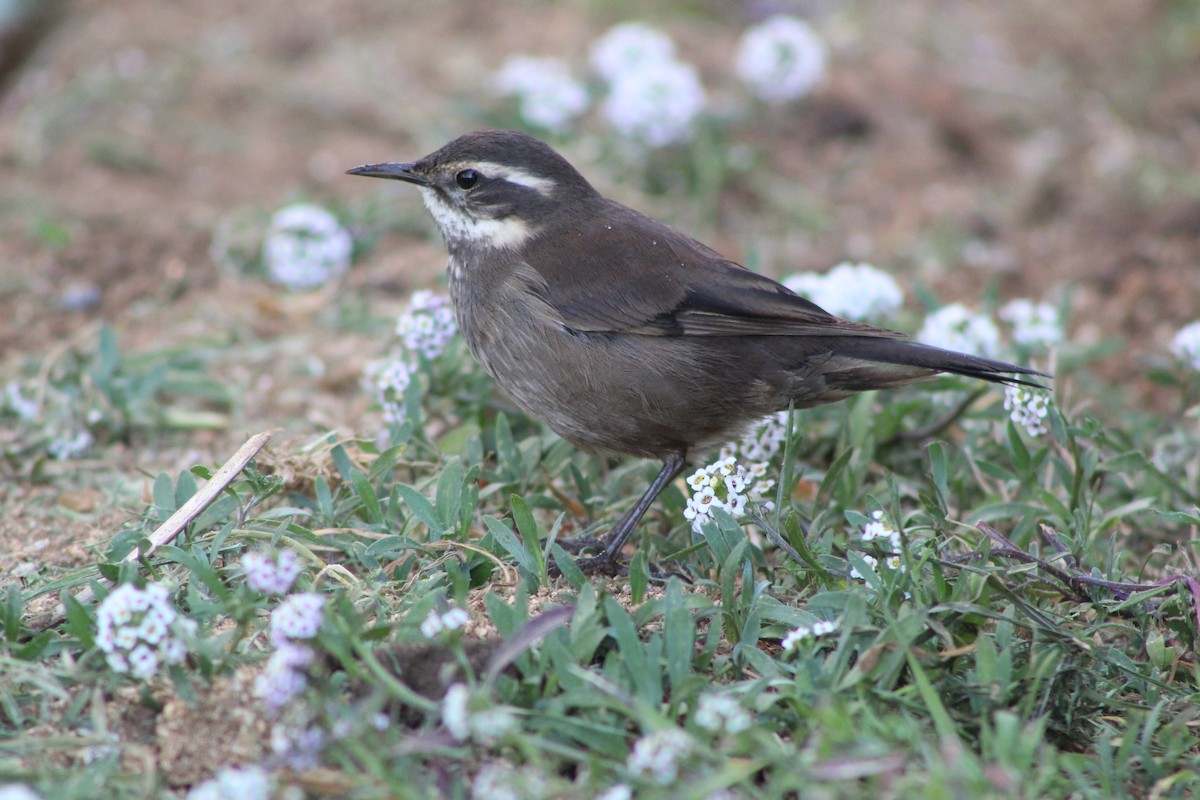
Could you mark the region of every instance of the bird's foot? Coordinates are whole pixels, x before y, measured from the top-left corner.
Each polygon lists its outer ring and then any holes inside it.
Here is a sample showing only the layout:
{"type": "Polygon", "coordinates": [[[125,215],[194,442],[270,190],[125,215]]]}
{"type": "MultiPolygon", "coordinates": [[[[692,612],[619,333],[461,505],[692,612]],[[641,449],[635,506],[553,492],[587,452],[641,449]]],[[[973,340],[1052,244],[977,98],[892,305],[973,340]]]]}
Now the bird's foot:
{"type": "Polygon", "coordinates": [[[590,550],[595,551],[602,551],[606,543],[606,537],[579,537],[574,538],[558,540],[557,544],[568,553],[575,554],[590,550]]]}
{"type": "MultiPolygon", "coordinates": [[[[611,577],[624,577],[629,575],[629,564],[605,553],[597,556],[577,559],[572,563],[584,574],[611,577]]],[[[693,584],[692,579],[683,572],[661,569],[658,563],[649,564],[647,576],[651,582],[664,584],[672,577],[678,578],[688,584],[693,584]]],[[[562,572],[555,563],[548,566],[548,573],[550,577],[562,577],[562,572]]]]}
{"type": "MultiPolygon", "coordinates": [[[[586,575],[596,575],[612,577],[628,576],[628,565],[614,557],[606,554],[573,560],[574,566],[586,575]]],[[[562,572],[556,564],[549,564],[548,573],[550,577],[562,577],[562,572]]]]}

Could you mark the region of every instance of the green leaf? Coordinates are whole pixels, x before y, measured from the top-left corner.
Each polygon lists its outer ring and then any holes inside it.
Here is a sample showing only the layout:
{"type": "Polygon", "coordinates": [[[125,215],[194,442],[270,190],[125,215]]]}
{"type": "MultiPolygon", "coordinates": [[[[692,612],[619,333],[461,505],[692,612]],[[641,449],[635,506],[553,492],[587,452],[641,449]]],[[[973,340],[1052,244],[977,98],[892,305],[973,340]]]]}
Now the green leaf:
{"type": "Polygon", "coordinates": [[[436,485],[434,502],[441,520],[443,530],[452,530],[459,518],[462,498],[462,489],[464,482],[464,467],[461,459],[456,456],[447,460],[443,466],[436,485]]]}
{"type": "Polygon", "coordinates": [[[544,584],[548,578],[537,524],[525,500],[519,496],[514,494],[509,497],[515,523],[524,543],[525,551],[530,554],[536,567],[535,573],[544,584]]]}
{"type": "Polygon", "coordinates": [[[423,494],[413,487],[399,483],[394,489],[403,497],[405,505],[414,516],[428,528],[430,541],[443,538],[445,533],[440,517],[433,505],[423,494]]]}
{"type": "Polygon", "coordinates": [[[366,521],[371,524],[376,525],[382,524],[383,520],[382,509],[374,488],[365,475],[356,469],[352,474],[351,483],[355,493],[361,501],[366,521]]]}
{"type": "Polygon", "coordinates": [[[683,583],[675,577],[668,581],[665,595],[663,619],[663,631],[668,683],[673,690],[678,690],[692,671],[692,665],[695,649],[695,623],[685,601],[683,583]]]}
{"type": "Polygon", "coordinates": [[[644,703],[653,708],[657,707],[662,701],[661,675],[656,664],[650,663],[647,657],[647,644],[639,638],[633,619],[617,601],[610,596],[605,596],[603,604],[612,634],[616,641],[620,664],[630,680],[635,692],[644,703]]]}
{"type": "Polygon", "coordinates": [[[550,549],[551,555],[563,577],[575,591],[581,591],[588,583],[585,574],[580,570],[571,557],[558,543],[553,542],[550,549]]]}
{"type": "Polygon", "coordinates": [[[484,522],[488,531],[502,548],[509,553],[520,568],[530,575],[537,577],[541,575],[539,568],[540,558],[535,558],[526,548],[514,532],[499,520],[489,515],[484,517],[484,522]]]}

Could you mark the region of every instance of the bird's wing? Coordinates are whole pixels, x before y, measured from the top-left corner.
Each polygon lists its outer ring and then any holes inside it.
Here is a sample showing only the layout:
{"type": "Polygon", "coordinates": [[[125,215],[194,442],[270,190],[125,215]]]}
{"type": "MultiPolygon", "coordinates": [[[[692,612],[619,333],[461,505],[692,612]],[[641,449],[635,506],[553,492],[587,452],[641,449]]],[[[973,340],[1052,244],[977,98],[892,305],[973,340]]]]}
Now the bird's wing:
{"type": "Polygon", "coordinates": [[[836,317],[778,283],[726,259],[689,236],[623,208],[620,215],[598,215],[579,220],[572,230],[577,246],[566,250],[562,237],[543,237],[527,243],[527,262],[513,277],[524,284],[524,289],[537,295],[564,327],[579,332],[604,332],[667,336],[818,335],[903,338],[903,334],[836,317]],[[619,231],[615,219],[626,222],[619,231]]]}

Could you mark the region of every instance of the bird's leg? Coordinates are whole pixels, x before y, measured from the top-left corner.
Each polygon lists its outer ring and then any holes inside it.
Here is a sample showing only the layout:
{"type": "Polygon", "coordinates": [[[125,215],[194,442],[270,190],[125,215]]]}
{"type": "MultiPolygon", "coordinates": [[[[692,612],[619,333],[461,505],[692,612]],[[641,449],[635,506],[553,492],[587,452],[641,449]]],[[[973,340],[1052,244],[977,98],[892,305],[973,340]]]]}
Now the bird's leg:
{"type": "MultiPolygon", "coordinates": [[[[638,501],[619,521],[603,541],[604,551],[599,555],[591,558],[581,559],[575,563],[584,572],[611,570],[616,561],[616,557],[630,538],[637,524],[664,488],[682,472],[686,465],[686,461],[682,452],[674,452],[665,458],[662,468],[649,487],[638,501]]],[[[585,539],[583,547],[589,543],[585,539]]]]}

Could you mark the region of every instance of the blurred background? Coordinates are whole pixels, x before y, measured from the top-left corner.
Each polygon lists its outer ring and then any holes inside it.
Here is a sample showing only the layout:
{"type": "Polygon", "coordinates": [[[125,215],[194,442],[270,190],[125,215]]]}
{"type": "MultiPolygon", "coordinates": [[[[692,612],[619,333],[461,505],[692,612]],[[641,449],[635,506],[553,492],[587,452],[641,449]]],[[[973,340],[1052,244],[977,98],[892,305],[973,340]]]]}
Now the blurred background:
{"type": "MultiPolygon", "coordinates": [[[[368,0],[212,0],[200,4],[146,0],[0,0],[0,366],[7,376],[66,347],[90,347],[102,322],[110,324],[125,351],[171,347],[194,354],[229,392],[186,447],[191,454],[260,426],[356,432],[371,400],[358,387],[365,364],[381,350],[411,290],[439,286],[445,255],[414,191],[343,175],[358,163],[418,158],[465,130],[521,126],[554,143],[602,191],[695,234],[728,255],[776,277],[862,260],[894,275],[914,316],[951,301],[991,310],[1017,296],[1061,309],[1071,351],[1147,409],[1159,401],[1147,373],[1180,327],[1200,316],[1200,7],[1195,0],[804,2],[523,2],[368,0]],[[264,270],[262,248],[274,213],[297,201],[324,207],[354,237],[352,266],[332,282],[288,287],[264,270]],[[654,96],[624,97],[596,49],[607,32],[633,20],[666,37],[676,70],[654,96]],[[756,70],[745,37],[781,12],[802,21],[816,38],[806,85],[756,70]]],[[[918,316],[877,321],[915,333],[918,316]]]]}

